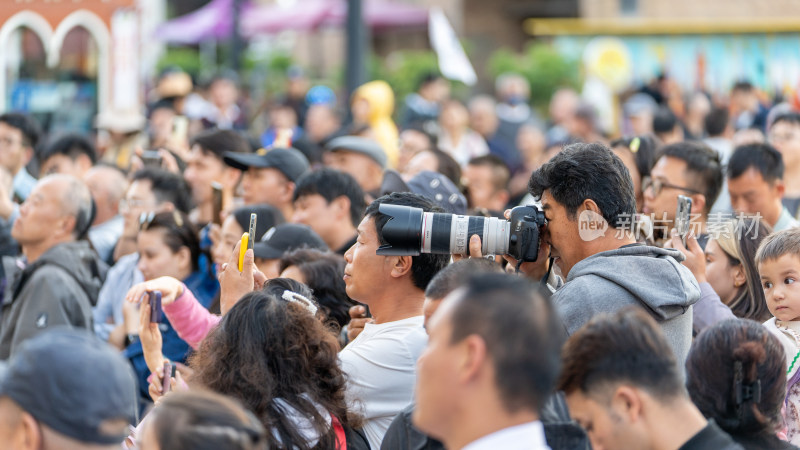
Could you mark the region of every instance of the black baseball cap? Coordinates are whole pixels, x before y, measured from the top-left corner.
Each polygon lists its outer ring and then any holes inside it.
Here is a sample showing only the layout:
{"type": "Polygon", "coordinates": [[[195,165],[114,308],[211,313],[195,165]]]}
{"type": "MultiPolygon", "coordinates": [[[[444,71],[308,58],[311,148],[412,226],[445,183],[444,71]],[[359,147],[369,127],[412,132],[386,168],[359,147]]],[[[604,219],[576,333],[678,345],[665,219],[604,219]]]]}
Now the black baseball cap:
{"type": "Polygon", "coordinates": [[[278,148],[266,149],[262,148],[253,153],[246,154],[234,152],[225,152],[223,159],[226,164],[237,169],[245,171],[249,168],[275,168],[286,176],[290,181],[295,182],[304,174],[309,170],[309,163],[307,159],[299,150],[292,148],[278,148]]]}
{"type": "Polygon", "coordinates": [[[300,248],[314,248],[324,251],[328,250],[328,247],[319,235],[305,225],[287,223],[275,227],[267,231],[259,242],[254,243],[254,256],[259,258],[268,259],[280,259],[286,252],[300,248]]]}
{"type": "Polygon", "coordinates": [[[128,424],[136,424],[136,382],[130,365],[120,353],[88,331],[63,327],[56,327],[21,344],[8,361],[0,365],[0,397],[8,397],[37,420],[60,434],[84,443],[108,445],[122,442],[128,434],[128,424]]]}

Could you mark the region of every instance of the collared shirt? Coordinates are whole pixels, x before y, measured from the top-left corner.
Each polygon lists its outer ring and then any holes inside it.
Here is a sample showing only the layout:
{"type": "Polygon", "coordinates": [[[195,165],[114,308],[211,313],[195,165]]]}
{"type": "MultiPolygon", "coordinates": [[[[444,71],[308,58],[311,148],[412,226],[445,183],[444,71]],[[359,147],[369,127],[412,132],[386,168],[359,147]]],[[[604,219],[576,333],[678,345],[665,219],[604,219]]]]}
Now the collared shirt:
{"type": "Polygon", "coordinates": [[[551,450],[547,443],[545,437],[543,424],[539,421],[533,421],[503,429],[482,437],[465,446],[462,450],[494,450],[498,449],[511,450],[551,450]]]}
{"type": "Polygon", "coordinates": [[[784,205],[781,214],[778,220],[773,227],[773,231],[780,231],[791,228],[796,227],[800,224],[792,215],[784,205]]]}
{"type": "Polygon", "coordinates": [[[37,184],[37,179],[30,175],[24,167],[18,171],[13,180],[13,191],[23,202],[30,194],[33,188],[37,184]]]}

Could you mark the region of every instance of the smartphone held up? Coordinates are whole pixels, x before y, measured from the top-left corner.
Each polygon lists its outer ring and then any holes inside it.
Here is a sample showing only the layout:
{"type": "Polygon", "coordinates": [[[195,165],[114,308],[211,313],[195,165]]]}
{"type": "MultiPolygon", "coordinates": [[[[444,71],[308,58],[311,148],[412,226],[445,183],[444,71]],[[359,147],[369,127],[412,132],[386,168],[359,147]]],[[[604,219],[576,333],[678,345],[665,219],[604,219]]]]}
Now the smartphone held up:
{"type": "Polygon", "coordinates": [[[244,256],[248,249],[253,249],[256,231],[257,215],[253,212],[250,217],[249,230],[242,235],[239,253],[238,266],[239,271],[242,272],[243,270],[244,256]]]}

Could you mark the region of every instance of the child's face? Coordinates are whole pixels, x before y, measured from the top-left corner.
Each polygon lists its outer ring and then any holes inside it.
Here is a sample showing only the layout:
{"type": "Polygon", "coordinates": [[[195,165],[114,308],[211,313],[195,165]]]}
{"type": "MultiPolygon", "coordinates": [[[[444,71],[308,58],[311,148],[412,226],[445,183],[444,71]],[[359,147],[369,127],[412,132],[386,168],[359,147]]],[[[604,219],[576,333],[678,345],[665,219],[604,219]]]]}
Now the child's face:
{"type": "Polygon", "coordinates": [[[777,319],[783,321],[791,321],[800,319],[800,257],[789,254],[785,254],[776,259],[762,261],[759,265],[759,271],[762,285],[765,295],[768,308],[777,319]]]}

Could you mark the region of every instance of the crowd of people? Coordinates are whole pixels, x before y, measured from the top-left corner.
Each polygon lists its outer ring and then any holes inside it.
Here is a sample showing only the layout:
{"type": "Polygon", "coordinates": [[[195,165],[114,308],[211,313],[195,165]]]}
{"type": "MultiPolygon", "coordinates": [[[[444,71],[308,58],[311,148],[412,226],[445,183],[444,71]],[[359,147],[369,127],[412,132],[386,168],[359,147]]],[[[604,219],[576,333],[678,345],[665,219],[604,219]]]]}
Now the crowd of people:
{"type": "Polygon", "coordinates": [[[521,75],[507,74],[497,78],[494,95],[477,95],[464,102],[451,96],[449,82],[436,73],[422,76],[417,90],[396,106],[392,87],[380,80],[364,84],[344,103],[326,86],[311,86],[299,70],[291,70],[286,94],[253,117],[234,73],[222,73],[200,89],[183,71],[167,70],[158,78],[145,118],[137,122],[109,113],[98,118],[96,134],[45,134],[34,116],[18,112],[0,114],[0,444],[9,449],[440,449],[796,449],[800,442],[800,111],[777,99],[769,101],[748,82],[736,83],[728,96],[682,95],[665,76],[622,98],[622,136],[611,136],[600,126],[595,110],[570,88],[556,91],[544,119],[529,105],[529,85],[521,75]],[[468,254],[387,251],[385,204],[431,212],[508,219],[511,207],[534,204],[544,214],[535,262],[494,254],[480,229],[469,226],[468,254]],[[688,198],[690,211],[683,217],[679,207],[688,198]]]}

